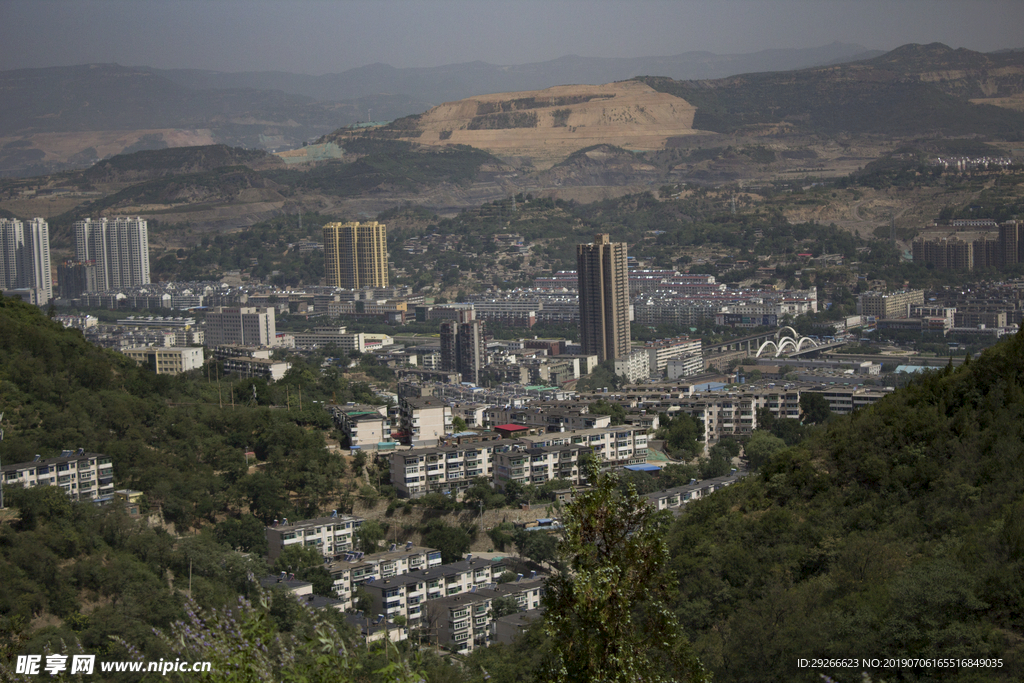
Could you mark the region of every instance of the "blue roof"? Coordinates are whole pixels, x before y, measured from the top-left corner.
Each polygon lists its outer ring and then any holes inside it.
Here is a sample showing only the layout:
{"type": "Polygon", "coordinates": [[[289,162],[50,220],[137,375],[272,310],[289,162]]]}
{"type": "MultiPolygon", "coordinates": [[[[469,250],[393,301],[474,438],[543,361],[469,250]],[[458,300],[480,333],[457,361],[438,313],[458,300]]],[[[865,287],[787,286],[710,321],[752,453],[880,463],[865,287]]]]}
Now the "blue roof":
{"type": "Polygon", "coordinates": [[[643,471],[645,472],[660,471],[661,467],[651,464],[637,464],[633,465],[628,465],[623,468],[630,471],[643,471]]]}
{"type": "Polygon", "coordinates": [[[901,373],[919,373],[924,372],[930,370],[937,369],[934,367],[927,366],[905,365],[898,365],[894,372],[901,373]]]}
{"type": "Polygon", "coordinates": [[[479,434],[477,433],[479,432],[471,431],[465,431],[464,432],[460,432],[453,434],[454,437],[471,436],[479,434]]]}

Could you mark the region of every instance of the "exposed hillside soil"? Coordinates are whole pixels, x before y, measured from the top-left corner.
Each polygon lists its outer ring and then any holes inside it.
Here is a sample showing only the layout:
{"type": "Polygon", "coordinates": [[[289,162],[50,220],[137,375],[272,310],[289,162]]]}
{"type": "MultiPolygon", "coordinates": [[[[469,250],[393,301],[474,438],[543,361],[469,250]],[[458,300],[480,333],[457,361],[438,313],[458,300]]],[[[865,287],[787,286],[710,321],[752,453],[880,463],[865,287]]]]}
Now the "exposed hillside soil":
{"type": "Polygon", "coordinates": [[[577,150],[597,144],[609,144],[629,149],[646,150],[663,149],[668,138],[695,134],[693,123],[695,108],[680,98],[656,91],[641,83],[630,81],[603,85],[582,85],[560,86],[538,91],[491,94],[443,104],[432,109],[415,119],[416,142],[426,145],[464,144],[483,149],[499,156],[528,156],[539,170],[548,168],[577,150]]]}

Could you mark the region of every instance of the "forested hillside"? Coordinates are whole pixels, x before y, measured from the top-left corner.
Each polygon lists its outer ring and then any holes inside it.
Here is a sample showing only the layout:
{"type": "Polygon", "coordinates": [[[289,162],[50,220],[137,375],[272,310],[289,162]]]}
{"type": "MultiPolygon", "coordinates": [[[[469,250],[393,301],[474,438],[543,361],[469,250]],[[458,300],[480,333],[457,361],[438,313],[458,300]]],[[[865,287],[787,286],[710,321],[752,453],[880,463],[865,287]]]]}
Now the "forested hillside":
{"type": "MultiPolygon", "coordinates": [[[[874,670],[877,679],[915,681],[1018,681],[1024,677],[1024,442],[1024,338],[1019,334],[958,369],[938,371],[872,407],[833,422],[796,447],[775,454],[760,474],[692,506],[673,529],[668,542],[679,589],[675,607],[704,661],[720,681],[819,680],[810,672],[796,669],[797,658],[962,658],[1002,660],[1001,667],[961,669],[932,666],[874,670]]],[[[818,669],[842,681],[859,679],[852,671],[818,669]]]]}

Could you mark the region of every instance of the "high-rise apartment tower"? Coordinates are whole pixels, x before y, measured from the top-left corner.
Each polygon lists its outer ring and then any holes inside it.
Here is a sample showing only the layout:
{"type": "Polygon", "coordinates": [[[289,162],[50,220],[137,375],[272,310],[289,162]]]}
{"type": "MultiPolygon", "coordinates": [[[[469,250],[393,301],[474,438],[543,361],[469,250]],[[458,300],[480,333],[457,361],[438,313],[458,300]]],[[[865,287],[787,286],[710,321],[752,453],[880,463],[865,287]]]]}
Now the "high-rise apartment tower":
{"type": "Polygon", "coordinates": [[[479,383],[480,371],[486,363],[486,349],[484,339],[484,321],[472,320],[465,322],[459,322],[452,320],[446,320],[441,323],[440,332],[441,370],[448,372],[460,372],[464,382],[479,383]]]}
{"type": "Polygon", "coordinates": [[[326,280],[326,285],[348,289],[379,288],[388,287],[388,261],[386,235],[386,225],[374,221],[370,222],[327,223],[323,228],[326,280]]]}
{"type": "Polygon", "coordinates": [[[150,271],[147,221],[141,218],[121,217],[93,219],[88,218],[75,223],[76,250],[75,261],[82,262],[94,261],[96,267],[95,292],[150,283],[150,271]]]}
{"type": "Polygon", "coordinates": [[[627,245],[623,243],[612,243],[608,234],[598,234],[592,244],[577,244],[577,269],[582,349],[585,354],[597,354],[600,362],[626,356],[630,353],[630,313],[629,280],[627,265],[627,245]]]}
{"type": "Polygon", "coordinates": [[[38,305],[46,304],[53,297],[48,228],[47,222],[41,218],[35,218],[25,223],[16,219],[0,219],[0,289],[9,290],[30,290],[32,302],[38,305]]]}

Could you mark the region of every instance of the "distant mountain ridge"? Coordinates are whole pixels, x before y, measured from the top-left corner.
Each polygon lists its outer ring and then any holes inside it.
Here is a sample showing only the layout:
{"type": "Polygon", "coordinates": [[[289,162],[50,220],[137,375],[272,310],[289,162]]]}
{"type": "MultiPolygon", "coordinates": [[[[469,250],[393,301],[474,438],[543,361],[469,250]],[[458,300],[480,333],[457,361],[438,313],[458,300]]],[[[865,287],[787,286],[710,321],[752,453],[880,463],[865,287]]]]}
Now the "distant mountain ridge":
{"type": "Polygon", "coordinates": [[[742,129],[801,130],[807,132],[893,135],[989,135],[1019,140],[1024,134],[1024,113],[1009,105],[1024,98],[1024,52],[985,54],[934,43],[926,45],[908,44],[874,58],[831,66],[784,72],[743,74],[715,80],[681,81],[657,77],[637,78],[656,90],[682,98],[697,108],[693,128],[729,134],[742,129]]]}
{"type": "Polygon", "coordinates": [[[813,48],[766,50],[754,53],[721,55],[704,51],[693,51],[671,56],[627,58],[599,58],[570,55],[547,61],[515,65],[498,65],[478,61],[431,67],[398,68],[382,63],[369,64],[339,73],[314,76],[281,72],[245,72],[237,73],[196,70],[149,70],[184,87],[203,90],[241,88],[274,89],[323,101],[346,100],[380,94],[398,94],[436,104],[491,93],[536,90],[558,85],[601,84],[651,74],[682,80],[710,79],[761,71],[782,71],[823,65],[880,55],[883,51],[870,51],[860,45],[835,42],[829,45],[813,48]]]}

